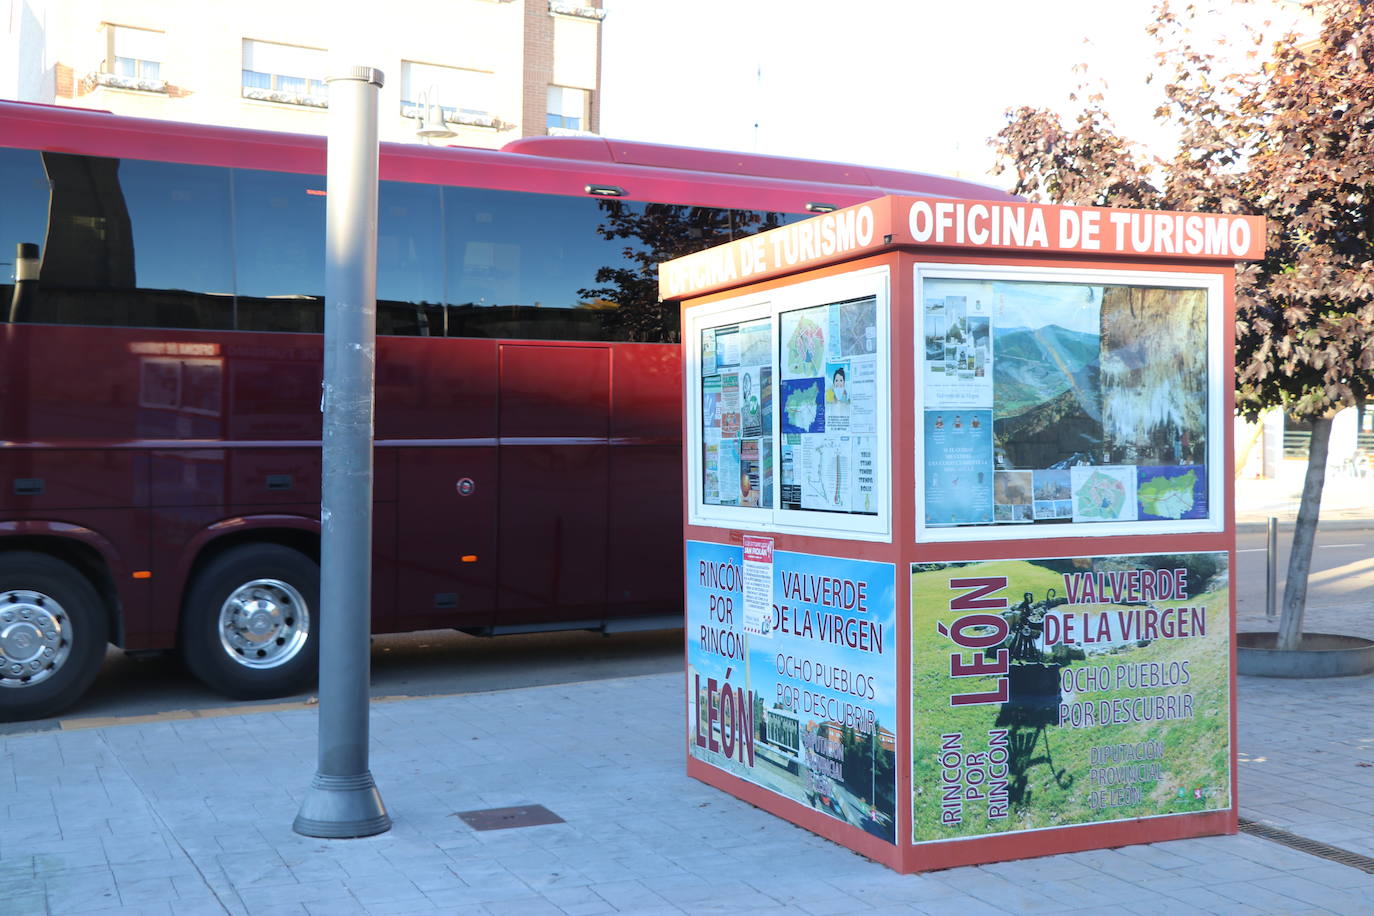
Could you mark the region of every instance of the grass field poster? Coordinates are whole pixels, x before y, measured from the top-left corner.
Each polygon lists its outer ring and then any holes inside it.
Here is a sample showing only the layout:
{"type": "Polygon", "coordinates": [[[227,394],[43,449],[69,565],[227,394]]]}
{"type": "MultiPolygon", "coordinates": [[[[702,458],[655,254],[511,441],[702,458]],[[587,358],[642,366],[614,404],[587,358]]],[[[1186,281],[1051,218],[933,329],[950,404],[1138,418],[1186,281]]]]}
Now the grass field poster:
{"type": "Polygon", "coordinates": [[[1230,806],[1230,593],[1226,552],[1192,553],[913,564],[911,568],[912,624],[912,840],[917,843],[1226,809],[1230,806]]]}
{"type": "Polygon", "coordinates": [[[752,571],[743,546],[688,541],[686,604],[687,660],[687,748],[692,757],[895,844],[899,807],[896,800],[896,735],[898,634],[895,609],[896,568],[893,564],[771,550],[770,619],[746,627],[745,605],[752,571]]]}

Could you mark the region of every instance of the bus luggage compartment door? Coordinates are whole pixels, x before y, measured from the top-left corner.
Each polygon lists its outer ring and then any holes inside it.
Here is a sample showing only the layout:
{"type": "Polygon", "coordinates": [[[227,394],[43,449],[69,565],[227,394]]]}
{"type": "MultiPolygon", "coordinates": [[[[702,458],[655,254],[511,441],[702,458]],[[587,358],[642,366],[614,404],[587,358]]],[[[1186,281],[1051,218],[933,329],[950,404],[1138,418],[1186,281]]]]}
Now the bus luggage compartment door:
{"type": "Polygon", "coordinates": [[[496,627],[501,628],[546,624],[567,625],[584,621],[599,626],[604,616],[607,587],[607,495],[609,484],[610,349],[605,346],[519,344],[501,346],[499,434],[500,488],[499,530],[500,546],[496,627]]]}

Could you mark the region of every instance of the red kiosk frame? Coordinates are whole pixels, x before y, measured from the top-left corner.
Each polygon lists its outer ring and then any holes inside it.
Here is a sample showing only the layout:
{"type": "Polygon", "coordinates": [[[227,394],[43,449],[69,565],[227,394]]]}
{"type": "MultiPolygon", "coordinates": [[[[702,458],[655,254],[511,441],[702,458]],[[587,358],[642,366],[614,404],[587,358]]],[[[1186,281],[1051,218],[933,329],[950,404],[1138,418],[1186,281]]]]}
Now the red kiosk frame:
{"type": "Polygon", "coordinates": [[[684,354],[684,548],[686,556],[687,773],[902,872],[1236,831],[1235,770],[1232,417],[1234,262],[1263,256],[1262,218],[888,196],[662,264],[661,297],[682,302],[684,354]]]}

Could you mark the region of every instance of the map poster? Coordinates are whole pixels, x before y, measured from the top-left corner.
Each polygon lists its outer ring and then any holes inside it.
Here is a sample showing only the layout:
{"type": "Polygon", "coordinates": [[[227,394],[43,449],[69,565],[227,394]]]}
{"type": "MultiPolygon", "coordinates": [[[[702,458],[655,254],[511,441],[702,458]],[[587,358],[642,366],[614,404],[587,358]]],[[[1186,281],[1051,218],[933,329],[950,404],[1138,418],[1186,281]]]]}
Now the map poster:
{"type": "Polygon", "coordinates": [[[1143,520],[1172,519],[1207,519],[1209,509],[1205,468],[1199,465],[1156,467],[1138,466],[1137,495],[1139,506],[1139,518],[1143,520]]]}
{"type": "Polygon", "coordinates": [[[824,396],[825,383],[823,378],[782,379],[780,397],[782,405],[781,432],[799,434],[825,432],[824,396]]]}
{"type": "Polygon", "coordinates": [[[912,836],[915,843],[1221,810],[1230,807],[1230,586],[1226,551],[1171,554],[912,564],[911,573],[912,627],[912,836]]]}
{"type": "Polygon", "coordinates": [[[826,355],[826,340],[824,307],[785,312],[781,314],[781,371],[783,380],[803,378],[819,378],[824,370],[826,355]]]}
{"type": "Polygon", "coordinates": [[[991,410],[957,411],[925,410],[924,415],[924,473],[925,517],[927,525],[990,524],[994,519],[993,486],[993,450],[991,410]]]}
{"type": "Polygon", "coordinates": [[[686,594],[687,680],[686,738],[688,753],[698,760],[891,843],[896,843],[896,688],[895,567],[891,564],[773,551],[770,638],[751,635],[744,624],[745,562],[743,546],[688,541],[686,594]]]}
{"type": "Polygon", "coordinates": [[[1074,522],[1095,522],[1133,520],[1137,519],[1137,487],[1136,468],[1129,466],[1088,466],[1070,467],[1074,522]]]}
{"type": "Polygon", "coordinates": [[[801,447],[801,501],[803,509],[846,512],[850,511],[852,462],[852,442],[849,436],[803,436],[801,447]]]}

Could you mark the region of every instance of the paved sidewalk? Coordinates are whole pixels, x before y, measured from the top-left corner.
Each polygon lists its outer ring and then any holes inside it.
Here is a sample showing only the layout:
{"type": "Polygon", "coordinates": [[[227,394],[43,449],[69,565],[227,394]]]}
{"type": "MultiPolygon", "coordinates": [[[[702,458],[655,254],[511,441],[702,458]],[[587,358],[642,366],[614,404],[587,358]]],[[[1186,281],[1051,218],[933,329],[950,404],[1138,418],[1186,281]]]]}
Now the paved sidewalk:
{"type": "MultiPolygon", "coordinates": [[[[902,876],[684,776],[682,677],[674,674],[375,704],[372,766],[395,825],[388,834],[363,840],[325,841],[296,836],[290,828],[315,764],[315,714],[307,708],[0,738],[0,914],[80,913],[387,914],[430,912],[487,914],[708,913],[803,913],[1204,912],[1374,912],[1374,875],[1247,835],[1187,840],[902,876]],[[476,833],[455,815],[459,811],[541,803],[567,821],[559,824],[476,833]]],[[[1240,680],[1241,813],[1369,856],[1374,849],[1374,676],[1321,682],[1240,680]]]]}
{"type": "MultiPolygon", "coordinates": [[[[1235,484],[1235,514],[1238,531],[1264,530],[1269,517],[1276,517],[1285,530],[1291,531],[1291,525],[1296,519],[1303,486],[1303,462],[1285,462],[1299,467],[1285,468],[1282,476],[1274,479],[1236,479],[1235,484]]],[[[1327,529],[1356,527],[1361,528],[1374,527],[1374,478],[1362,478],[1331,474],[1324,483],[1319,526],[1327,529]]]]}

